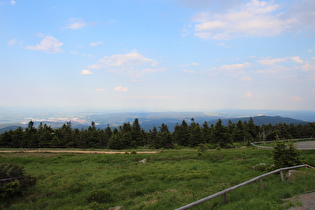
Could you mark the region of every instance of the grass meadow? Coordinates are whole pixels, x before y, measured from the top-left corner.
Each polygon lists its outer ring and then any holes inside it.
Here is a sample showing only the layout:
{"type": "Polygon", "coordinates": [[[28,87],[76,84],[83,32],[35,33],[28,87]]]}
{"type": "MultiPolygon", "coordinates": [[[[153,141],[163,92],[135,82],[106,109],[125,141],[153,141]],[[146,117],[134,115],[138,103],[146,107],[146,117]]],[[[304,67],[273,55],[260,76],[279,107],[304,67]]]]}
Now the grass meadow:
{"type": "MultiPolygon", "coordinates": [[[[67,209],[82,210],[93,209],[97,210],[117,206],[122,206],[126,209],[173,209],[177,208],[258,176],[265,173],[253,170],[252,166],[263,162],[272,165],[272,156],[270,150],[259,150],[255,148],[238,148],[240,149],[216,150],[206,151],[202,153],[195,151],[173,150],[166,150],[153,154],[115,154],[25,153],[21,152],[11,153],[0,153],[0,162],[19,164],[24,166],[27,174],[37,177],[38,181],[28,194],[22,197],[0,201],[0,209],[67,209]],[[138,162],[144,158],[148,159],[146,164],[138,162]]],[[[315,169],[301,169],[289,182],[282,182],[279,173],[263,179],[264,189],[260,188],[259,181],[227,193],[228,204],[223,204],[221,196],[192,208],[193,209],[285,209],[294,203],[284,203],[283,199],[291,197],[298,194],[315,191],[315,169]]],[[[311,151],[301,151],[301,156],[305,163],[313,163],[315,158],[315,150],[311,151]]]]}

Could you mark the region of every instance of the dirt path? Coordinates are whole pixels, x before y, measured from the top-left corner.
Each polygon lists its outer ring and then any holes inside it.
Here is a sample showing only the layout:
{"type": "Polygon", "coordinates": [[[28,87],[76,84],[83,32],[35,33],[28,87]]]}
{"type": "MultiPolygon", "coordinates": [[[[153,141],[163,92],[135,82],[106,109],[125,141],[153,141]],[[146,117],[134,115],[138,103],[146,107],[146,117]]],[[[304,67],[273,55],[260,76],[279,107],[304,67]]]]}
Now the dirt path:
{"type": "MultiPolygon", "coordinates": [[[[23,151],[11,150],[9,151],[0,151],[0,153],[21,153],[19,152],[26,153],[72,153],[97,154],[123,154],[127,151],[87,151],[73,150],[37,150],[25,150],[23,151]]],[[[157,153],[157,151],[137,151],[138,154],[150,154],[157,153]]],[[[128,152],[131,153],[128,151],[126,152],[128,152]]]]}
{"type": "Polygon", "coordinates": [[[314,210],[315,208],[315,192],[307,194],[305,194],[293,197],[286,200],[293,202],[300,201],[302,204],[302,206],[294,207],[289,208],[288,210],[314,210]]]}
{"type": "Polygon", "coordinates": [[[298,142],[294,144],[297,149],[302,150],[308,150],[312,149],[311,150],[315,149],[315,141],[307,141],[303,142],[298,142]]]}

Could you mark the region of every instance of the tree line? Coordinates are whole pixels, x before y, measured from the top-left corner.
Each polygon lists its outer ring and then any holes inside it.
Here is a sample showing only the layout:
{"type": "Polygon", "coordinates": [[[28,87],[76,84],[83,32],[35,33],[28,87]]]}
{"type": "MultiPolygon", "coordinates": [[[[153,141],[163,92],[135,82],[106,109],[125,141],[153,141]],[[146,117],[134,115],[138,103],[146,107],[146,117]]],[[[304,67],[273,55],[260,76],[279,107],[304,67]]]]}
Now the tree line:
{"type": "Polygon", "coordinates": [[[163,122],[159,128],[154,127],[147,132],[141,127],[137,118],[131,123],[125,123],[117,128],[112,128],[108,125],[105,129],[99,129],[93,121],[87,129],[71,128],[71,122],[68,122],[59,128],[53,128],[45,124],[41,123],[36,128],[31,120],[25,129],[21,128],[4,132],[0,136],[0,147],[25,148],[37,148],[48,147],[91,148],[125,149],[141,147],[152,148],[173,148],[177,145],[180,146],[195,147],[201,144],[206,144],[223,148],[233,147],[233,143],[244,143],[248,144],[255,141],[271,141],[277,139],[309,138],[315,136],[315,122],[302,125],[280,123],[276,125],[271,124],[259,126],[255,124],[252,118],[247,121],[240,120],[236,123],[229,121],[227,126],[223,125],[221,118],[214,124],[209,125],[206,121],[201,125],[195,122],[193,118],[188,123],[184,120],[179,124],[174,127],[174,131],[170,132],[168,126],[163,122]]]}

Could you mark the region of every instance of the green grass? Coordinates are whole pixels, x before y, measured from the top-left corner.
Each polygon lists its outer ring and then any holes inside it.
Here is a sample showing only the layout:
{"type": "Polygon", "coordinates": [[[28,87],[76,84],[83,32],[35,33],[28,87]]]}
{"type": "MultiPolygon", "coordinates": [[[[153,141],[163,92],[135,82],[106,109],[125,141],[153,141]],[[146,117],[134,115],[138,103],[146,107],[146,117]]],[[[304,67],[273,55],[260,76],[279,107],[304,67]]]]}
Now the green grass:
{"type": "MultiPolygon", "coordinates": [[[[25,166],[27,174],[37,177],[38,182],[28,195],[12,200],[0,202],[0,210],[5,204],[8,209],[103,209],[116,206],[122,206],[126,209],[174,209],[255,177],[262,174],[262,172],[252,170],[252,166],[264,162],[272,165],[272,158],[271,151],[248,148],[246,149],[235,149],[203,152],[200,156],[197,151],[167,150],[154,154],[63,154],[41,153],[0,153],[0,162],[13,163],[25,166]],[[86,198],[101,191],[110,192],[110,199],[98,202],[86,198]],[[147,157],[147,164],[138,163],[147,157]]],[[[295,180],[288,182],[281,182],[279,175],[272,175],[264,179],[264,190],[260,189],[259,183],[254,183],[231,192],[227,193],[228,204],[223,205],[221,196],[192,208],[195,209],[207,209],[211,208],[220,209],[279,209],[284,208],[282,199],[306,192],[315,190],[314,176],[315,170],[309,169],[301,169],[295,180]]],[[[315,151],[302,151],[302,157],[306,162],[314,159],[315,151]]]]}

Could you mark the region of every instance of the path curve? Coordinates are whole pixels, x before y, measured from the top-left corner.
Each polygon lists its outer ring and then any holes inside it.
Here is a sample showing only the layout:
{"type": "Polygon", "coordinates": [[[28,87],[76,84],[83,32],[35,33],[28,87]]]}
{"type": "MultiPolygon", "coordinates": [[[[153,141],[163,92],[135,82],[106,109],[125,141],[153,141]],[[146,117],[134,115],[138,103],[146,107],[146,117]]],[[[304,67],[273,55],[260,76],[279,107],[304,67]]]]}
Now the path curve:
{"type": "Polygon", "coordinates": [[[310,210],[315,209],[315,192],[312,193],[304,194],[287,199],[285,200],[293,201],[293,202],[297,200],[301,202],[302,204],[302,206],[294,207],[289,208],[288,210],[310,210]]]}
{"type": "Polygon", "coordinates": [[[314,150],[315,148],[315,141],[307,141],[303,142],[298,142],[294,144],[297,149],[302,150],[314,150]]]}
{"type": "MultiPolygon", "coordinates": [[[[294,143],[295,148],[299,150],[315,150],[315,141],[300,141],[302,142],[298,142],[294,143]]],[[[265,149],[274,149],[274,147],[264,146],[260,146],[257,144],[264,143],[266,142],[254,142],[250,144],[258,148],[265,149]]]]}

